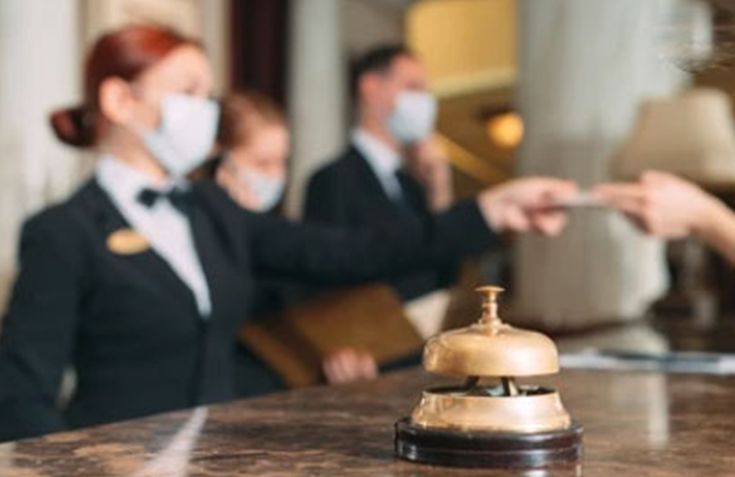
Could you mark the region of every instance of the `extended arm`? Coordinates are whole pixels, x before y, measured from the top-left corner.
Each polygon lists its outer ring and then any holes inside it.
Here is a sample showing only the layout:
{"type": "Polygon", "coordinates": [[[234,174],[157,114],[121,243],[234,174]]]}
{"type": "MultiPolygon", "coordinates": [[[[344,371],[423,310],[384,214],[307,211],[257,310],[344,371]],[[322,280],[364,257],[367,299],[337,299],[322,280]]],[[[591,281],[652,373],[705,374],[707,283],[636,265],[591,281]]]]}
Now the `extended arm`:
{"type": "Polygon", "coordinates": [[[386,278],[425,267],[453,263],[463,257],[479,253],[499,243],[497,233],[503,231],[527,232],[534,231],[550,235],[559,234],[566,222],[566,214],[548,205],[577,194],[576,185],[555,179],[529,178],[512,181],[484,192],[475,200],[460,202],[443,213],[426,217],[422,224],[397,222],[376,228],[357,230],[338,229],[291,223],[272,217],[246,215],[246,227],[252,240],[251,248],[256,267],[267,272],[324,282],[347,283],[386,278]]]}

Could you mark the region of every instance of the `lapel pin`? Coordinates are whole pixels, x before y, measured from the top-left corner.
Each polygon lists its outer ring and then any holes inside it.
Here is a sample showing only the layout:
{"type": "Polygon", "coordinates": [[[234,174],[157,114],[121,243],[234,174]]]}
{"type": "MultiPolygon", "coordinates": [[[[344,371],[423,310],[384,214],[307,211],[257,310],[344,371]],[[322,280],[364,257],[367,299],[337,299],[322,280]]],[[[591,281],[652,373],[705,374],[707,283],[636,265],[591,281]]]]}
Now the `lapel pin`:
{"type": "Polygon", "coordinates": [[[110,251],[116,254],[123,255],[131,255],[141,253],[147,251],[150,247],[149,241],[142,235],[133,229],[125,228],[116,231],[110,234],[107,239],[107,246],[110,251]]]}

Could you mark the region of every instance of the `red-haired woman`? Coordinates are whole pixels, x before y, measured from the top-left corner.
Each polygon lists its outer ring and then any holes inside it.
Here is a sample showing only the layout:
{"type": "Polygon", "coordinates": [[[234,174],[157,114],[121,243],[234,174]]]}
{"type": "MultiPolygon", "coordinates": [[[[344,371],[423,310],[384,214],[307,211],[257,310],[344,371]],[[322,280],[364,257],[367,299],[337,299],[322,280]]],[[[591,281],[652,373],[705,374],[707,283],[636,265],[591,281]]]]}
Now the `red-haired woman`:
{"type": "Polygon", "coordinates": [[[483,193],[478,200],[462,203],[440,216],[427,219],[425,228],[402,226],[376,231],[344,231],[313,228],[242,210],[215,183],[187,183],[184,176],[207,157],[216,131],[217,105],[209,99],[212,71],[198,43],[156,26],[132,26],[103,36],[95,45],[86,63],[83,106],[53,115],[52,122],[59,137],[70,145],[95,148],[100,155],[95,177],[65,202],[44,211],[26,222],[21,236],[19,273],[0,340],[0,439],[16,438],[230,399],[233,395],[233,356],[236,334],[248,305],[253,277],[263,274],[336,282],[370,280],[479,251],[498,243],[492,230],[534,228],[551,234],[562,228],[564,216],[544,206],[574,194],[574,186],[562,181],[534,179],[520,181],[483,193]],[[77,371],[77,388],[66,409],[58,410],[57,401],[63,370],[71,364],[77,371]]]}

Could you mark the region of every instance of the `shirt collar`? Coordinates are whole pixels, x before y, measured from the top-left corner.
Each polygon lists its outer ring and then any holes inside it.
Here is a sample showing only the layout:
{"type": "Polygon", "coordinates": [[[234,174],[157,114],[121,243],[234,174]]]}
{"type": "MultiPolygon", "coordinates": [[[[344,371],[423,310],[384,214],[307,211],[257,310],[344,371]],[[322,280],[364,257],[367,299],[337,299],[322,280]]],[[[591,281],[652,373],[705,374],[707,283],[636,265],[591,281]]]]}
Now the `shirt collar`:
{"type": "Polygon", "coordinates": [[[402,162],[402,156],[385,144],[372,134],[361,128],[357,128],[352,133],[352,143],[365,158],[372,169],[379,176],[392,176],[401,168],[402,162]]]}
{"type": "Polygon", "coordinates": [[[176,187],[188,188],[188,183],[183,180],[178,181],[168,180],[163,184],[155,183],[152,179],[142,172],[117,159],[111,155],[104,155],[98,161],[96,168],[96,178],[100,186],[122,203],[137,200],[138,194],[144,189],[152,189],[158,191],[166,192],[176,187]]]}

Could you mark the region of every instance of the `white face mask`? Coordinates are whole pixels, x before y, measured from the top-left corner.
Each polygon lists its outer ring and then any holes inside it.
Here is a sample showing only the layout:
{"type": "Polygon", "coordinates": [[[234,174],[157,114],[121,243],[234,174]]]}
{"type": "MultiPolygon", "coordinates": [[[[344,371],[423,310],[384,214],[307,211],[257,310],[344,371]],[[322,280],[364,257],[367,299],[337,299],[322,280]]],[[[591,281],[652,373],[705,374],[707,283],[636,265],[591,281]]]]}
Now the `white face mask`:
{"type": "Polygon", "coordinates": [[[171,176],[181,178],[201,164],[206,160],[214,144],[219,116],[219,105],[215,100],[180,94],[171,94],[163,98],[161,105],[161,124],[157,130],[140,132],[144,144],[171,176]]]}
{"type": "Polygon", "coordinates": [[[253,209],[257,212],[267,212],[274,208],[282,198],[285,187],[285,179],[273,177],[235,164],[226,158],[226,160],[233,169],[237,178],[257,200],[257,204],[253,209]]]}
{"type": "Polygon", "coordinates": [[[437,111],[437,102],[433,95],[425,92],[403,91],[398,94],[394,108],[388,119],[388,129],[397,140],[404,144],[411,144],[427,138],[434,130],[437,111]]]}

